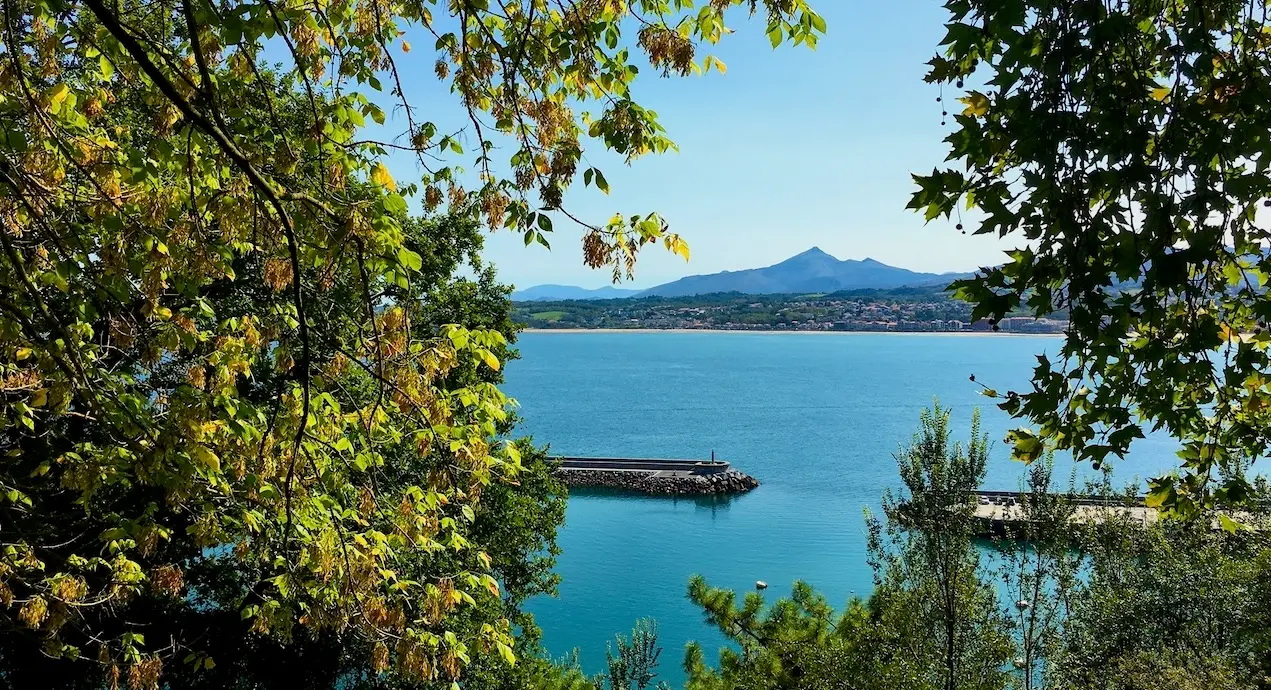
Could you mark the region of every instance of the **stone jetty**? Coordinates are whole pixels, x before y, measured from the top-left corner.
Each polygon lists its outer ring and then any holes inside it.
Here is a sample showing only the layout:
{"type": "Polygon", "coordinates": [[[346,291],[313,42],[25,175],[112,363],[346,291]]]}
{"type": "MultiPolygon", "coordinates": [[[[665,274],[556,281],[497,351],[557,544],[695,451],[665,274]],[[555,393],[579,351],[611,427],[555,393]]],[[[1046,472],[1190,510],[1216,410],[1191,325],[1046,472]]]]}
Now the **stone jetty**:
{"type": "MultiPolygon", "coordinates": [[[[1073,512],[1069,519],[1072,524],[1097,524],[1114,519],[1146,527],[1161,519],[1159,511],[1148,505],[1144,496],[1132,498],[1065,495],[1065,499],[1072,504],[1073,512]]],[[[1025,526],[1027,518],[1022,503],[1026,496],[1017,492],[997,491],[977,491],[974,495],[973,517],[977,535],[984,537],[1003,536],[1025,526]]],[[[1221,515],[1227,517],[1244,527],[1257,531],[1271,531],[1266,512],[1226,511],[1211,519],[1211,529],[1216,532],[1225,528],[1221,515]]]]}
{"type": "Polygon", "coordinates": [[[565,457],[557,458],[558,466],[554,473],[569,487],[596,487],[654,495],[689,496],[736,494],[748,492],[760,485],[757,480],[721,461],[609,458],[588,458],[565,457]]]}

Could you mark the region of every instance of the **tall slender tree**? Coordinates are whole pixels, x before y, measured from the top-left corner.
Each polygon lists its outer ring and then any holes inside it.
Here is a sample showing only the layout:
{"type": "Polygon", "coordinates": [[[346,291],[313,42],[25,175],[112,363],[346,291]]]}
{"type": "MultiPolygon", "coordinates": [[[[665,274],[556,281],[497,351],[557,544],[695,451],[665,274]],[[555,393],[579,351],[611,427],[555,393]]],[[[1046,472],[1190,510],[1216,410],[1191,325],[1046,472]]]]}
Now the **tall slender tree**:
{"type": "Polygon", "coordinates": [[[1080,547],[1075,503],[1072,498],[1074,487],[1071,481],[1066,492],[1059,492],[1053,477],[1054,457],[1049,455],[1027,467],[1014,511],[1015,518],[997,538],[997,560],[1003,594],[1013,599],[1006,606],[1012,614],[1013,634],[1018,653],[1013,662],[1016,686],[1025,690],[1042,687],[1048,662],[1062,638],[1063,628],[1082,569],[1084,551],[1080,547]]]}
{"type": "Polygon", "coordinates": [[[965,445],[952,441],[949,427],[951,411],[936,403],[921,414],[919,431],[896,457],[906,493],[898,496],[886,491],[883,501],[886,524],[867,515],[870,558],[876,573],[875,599],[884,607],[916,607],[912,618],[924,631],[918,673],[933,675],[931,686],[951,690],[1000,687],[1006,682],[1002,669],[1012,649],[995,590],[982,576],[980,553],[975,543],[974,494],[986,473],[989,443],[980,430],[978,409],[972,414],[971,435],[965,445]]]}

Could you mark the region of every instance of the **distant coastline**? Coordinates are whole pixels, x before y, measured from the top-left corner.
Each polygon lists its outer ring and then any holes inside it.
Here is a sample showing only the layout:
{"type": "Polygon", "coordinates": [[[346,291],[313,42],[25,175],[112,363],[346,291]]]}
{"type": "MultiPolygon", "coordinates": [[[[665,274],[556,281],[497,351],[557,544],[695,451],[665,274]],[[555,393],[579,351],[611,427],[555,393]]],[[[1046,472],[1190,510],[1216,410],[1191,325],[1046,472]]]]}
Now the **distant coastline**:
{"type": "Polygon", "coordinates": [[[976,318],[971,305],[955,299],[943,290],[928,287],[840,292],[828,294],[786,294],[754,295],[730,293],[668,298],[646,297],[615,300],[571,300],[513,304],[512,320],[535,330],[608,330],[790,332],[919,332],[964,333],[989,332],[1032,334],[1062,334],[1070,326],[1066,314],[1006,314],[997,322],[976,318]]]}
{"type": "Polygon", "coordinates": [[[763,330],[699,328],[527,328],[520,333],[580,334],[625,333],[653,334],[660,333],[710,333],[735,334],[792,335],[841,336],[864,335],[903,336],[959,336],[1029,338],[1061,338],[1064,333],[1033,333],[978,331],[900,331],[840,330],[763,330]]]}

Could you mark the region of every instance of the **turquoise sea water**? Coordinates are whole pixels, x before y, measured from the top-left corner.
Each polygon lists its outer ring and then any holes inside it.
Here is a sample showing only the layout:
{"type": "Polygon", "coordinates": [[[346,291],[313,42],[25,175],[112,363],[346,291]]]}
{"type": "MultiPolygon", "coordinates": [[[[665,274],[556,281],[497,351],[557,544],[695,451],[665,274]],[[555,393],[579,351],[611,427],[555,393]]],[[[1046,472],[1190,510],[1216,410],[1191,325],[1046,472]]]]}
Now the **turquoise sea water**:
{"type": "MultiPolygon", "coordinates": [[[[1017,489],[1022,466],[1010,460],[1003,436],[1014,425],[967,377],[1001,390],[1025,385],[1039,353],[1058,351],[1058,338],[969,335],[684,333],[524,333],[518,343],[523,359],[508,365],[506,391],[520,402],[524,431],[560,455],[699,458],[715,453],[761,481],[759,489],[731,500],[690,500],[602,494],[573,494],[558,541],[563,551],[556,569],[563,579],[558,598],[538,598],[530,604],[553,656],[578,648],[588,673],[603,669],[607,641],[642,617],[657,618],[663,647],[661,675],[677,687],[682,679],[683,647],[689,639],[704,642],[710,659],[722,643],[685,596],[689,576],[701,573],[713,584],[748,591],[758,579],[770,584],[769,597],[788,594],[796,578],[810,582],[840,608],[853,593],[867,594],[873,581],[865,557],[864,507],[877,508],[883,489],[899,485],[893,453],[913,435],[920,410],[936,396],[953,410],[956,435],[966,437],[973,407],[981,406],[984,429],[994,441],[986,488],[1017,489]]],[[[1170,439],[1150,436],[1113,470],[1118,479],[1145,478],[1173,465],[1176,459],[1170,439]]],[[[1073,464],[1057,461],[1057,475],[1066,478],[1073,464]]]]}

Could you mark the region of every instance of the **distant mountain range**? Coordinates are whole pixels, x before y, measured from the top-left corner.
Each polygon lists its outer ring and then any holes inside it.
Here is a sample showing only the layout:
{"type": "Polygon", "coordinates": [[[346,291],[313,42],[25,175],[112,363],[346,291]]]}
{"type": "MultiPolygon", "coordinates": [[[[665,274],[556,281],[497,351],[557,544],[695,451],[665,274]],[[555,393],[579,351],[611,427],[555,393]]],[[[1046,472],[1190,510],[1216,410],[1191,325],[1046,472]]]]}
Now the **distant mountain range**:
{"type": "Polygon", "coordinates": [[[606,299],[653,296],[673,297],[730,292],[753,294],[805,293],[863,289],[888,289],[902,287],[942,285],[972,274],[966,273],[922,273],[892,266],[867,258],[863,260],[839,260],[818,248],[814,247],[793,257],[768,267],[690,276],[642,291],[620,289],[609,287],[591,290],[569,286],[551,285],[536,286],[512,293],[513,301],[533,301],[583,299],[606,299]]]}
{"type": "Polygon", "coordinates": [[[511,300],[525,302],[534,301],[585,300],[610,299],[617,299],[636,296],[643,290],[615,288],[611,286],[607,286],[595,289],[588,289],[574,286],[550,284],[544,284],[512,292],[511,300]]]}

